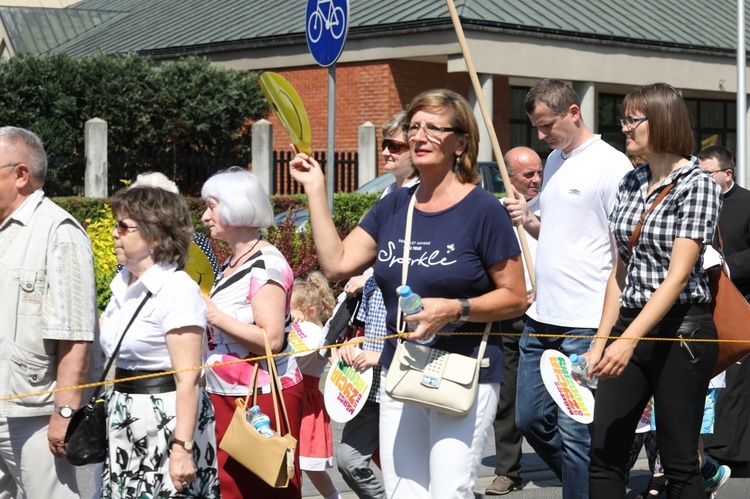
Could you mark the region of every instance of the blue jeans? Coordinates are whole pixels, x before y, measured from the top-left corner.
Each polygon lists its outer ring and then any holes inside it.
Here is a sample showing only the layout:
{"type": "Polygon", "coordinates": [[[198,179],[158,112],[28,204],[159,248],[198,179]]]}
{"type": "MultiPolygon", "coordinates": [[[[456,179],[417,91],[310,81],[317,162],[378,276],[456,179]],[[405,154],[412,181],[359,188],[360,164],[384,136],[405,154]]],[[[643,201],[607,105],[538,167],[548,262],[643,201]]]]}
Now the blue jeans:
{"type": "Polygon", "coordinates": [[[590,339],[558,338],[540,338],[526,335],[530,333],[594,336],[595,330],[588,328],[569,328],[540,323],[529,318],[520,341],[520,358],[518,370],[516,405],[516,423],[518,428],[542,460],[546,463],[562,482],[563,490],[563,499],[589,499],[588,474],[590,438],[589,426],[575,421],[561,411],[545,387],[540,372],[540,362],[543,352],[548,349],[554,349],[568,356],[573,353],[580,354],[588,351],[591,343],[590,339]]]}

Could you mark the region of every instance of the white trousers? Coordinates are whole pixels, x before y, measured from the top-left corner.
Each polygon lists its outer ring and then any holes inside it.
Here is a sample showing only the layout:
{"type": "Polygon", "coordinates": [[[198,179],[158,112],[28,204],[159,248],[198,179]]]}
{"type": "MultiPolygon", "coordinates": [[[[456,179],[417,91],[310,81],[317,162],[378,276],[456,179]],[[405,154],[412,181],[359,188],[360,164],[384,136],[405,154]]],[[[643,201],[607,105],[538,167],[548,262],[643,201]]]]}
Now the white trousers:
{"type": "Polygon", "coordinates": [[[0,418],[0,499],[55,499],[80,498],[76,479],[75,468],[63,459],[56,459],[50,451],[47,435],[50,416],[38,416],[40,417],[0,418]]]}
{"type": "MultiPolygon", "coordinates": [[[[380,459],[386,493],[389,499],[450,499],[471,499],[475,497],[473,491],[484,450],[495,416],[499,397],[500,383],[479,384],[474,405],[466,416],[458,417],[395,401],[381,389],[380,410],[380,459]]],[[[385,386],[385,368],[382,374],[381,387],[385,386]]]]}

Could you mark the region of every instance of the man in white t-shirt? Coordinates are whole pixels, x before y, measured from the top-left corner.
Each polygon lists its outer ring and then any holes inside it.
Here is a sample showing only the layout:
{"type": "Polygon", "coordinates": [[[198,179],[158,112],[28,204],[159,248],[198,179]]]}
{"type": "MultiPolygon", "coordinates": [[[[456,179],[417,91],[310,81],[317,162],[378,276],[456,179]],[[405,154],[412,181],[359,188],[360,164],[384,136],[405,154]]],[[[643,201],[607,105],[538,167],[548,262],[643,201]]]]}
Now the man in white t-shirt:
{"type": "Polygon", "coordinates": [[[545,141],[553,150],[547,161],[539,199],[540,217],[530,211],[522,197],[505,203],[515,223],[520,220],[527,232],[538,240],[536,259],[536,299],[527,312],[528,320],[523,333],[543,333],[561,335],[555,339],[525,336],[521,339],[516,406],[516,424],[526,439],[562,482],[564,499],[588,499],[589,428],[560,411],[544,386],[540,372],[540,357],[546,349],[554,349],[566,355],[586,353],[590,345],[589,338],[571,338],[565,336],[593,336],[601,318],[606,284],[614,262],[615,250],[608,223],[620,180],[633,167],[627,157],[607,144],[589,130],[582,120],[579,99],[571,87],[559,80],[547,79],[536,84],[527,94],[525,105],[530,121],[538,130],[539,139],[545,141]]]}

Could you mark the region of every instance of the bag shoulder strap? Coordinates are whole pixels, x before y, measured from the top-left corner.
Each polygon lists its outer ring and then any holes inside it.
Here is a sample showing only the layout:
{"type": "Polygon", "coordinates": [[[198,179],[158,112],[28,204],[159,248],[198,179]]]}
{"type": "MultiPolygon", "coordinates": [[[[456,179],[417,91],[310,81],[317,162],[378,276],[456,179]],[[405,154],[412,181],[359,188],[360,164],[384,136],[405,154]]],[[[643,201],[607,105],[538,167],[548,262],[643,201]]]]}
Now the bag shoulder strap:
{"type": "MultiPolygon", "coordinates": [[[[277,427],[276,432],[281,436],[281,423],[279,409],[279,403],[281,406],[281,413],[283,416],[287,431],[291,431],[291,427],[289,423],[288,415],[283,397],[281,384],[272,351],[269,344],[265,330],[261,327],[267,359],[268,371],[271,383],[271,393],[274,406],[274,414],[277,427]]],[[[252,405],[257,405],[257,387],[258,373],[260,369],[259,363],[255,363],[252,380],[248,388],[248,393],[244,400],[244,405],[243,409],[247,411],[251,393],[252,395],[252,405]]],[[[240,405],[239,398],[236,403],[240,405]]]]}
{"type": "MultiPolygon", "coordinates": [[[[407,209],[407,213],[405,233],[403,253],[402,264],[402,286],[407,283],[408,270],[410,265],[410,260],[409,260],[412,226],[414,208],[416,200],[416,196],[419,186],[417,186],[411,198],[407,209]]],[[[402,312],[400,304],[400,300],[397,300],[397,333],[404,333],[406,330],[406,325],[405,321],[402,321],[402,312]]]]}
{"type": "Polygon", "coordinates": [[[640,236],[645,219],[666,196],[676,184],[674,180],[668,184],[663,189],[652,203],[648,209],[642,213],[639,221],[629,240],[628,255],[632,257],[632,251],[640,236]]]}
{"type": "MultiPolygon", "coordinates": [[[[119,352],[122,342],[126,334],[148,299],[152,296],[152,292],[148,291],[144,298],[138,306],[123,332],[105,368],[99,381],[100,384],[105,381],[108,373],[119,352]]],[[[102,389],[103,385],[98,385],[92,398],[93,399],[97,398],[102,389]]]]}

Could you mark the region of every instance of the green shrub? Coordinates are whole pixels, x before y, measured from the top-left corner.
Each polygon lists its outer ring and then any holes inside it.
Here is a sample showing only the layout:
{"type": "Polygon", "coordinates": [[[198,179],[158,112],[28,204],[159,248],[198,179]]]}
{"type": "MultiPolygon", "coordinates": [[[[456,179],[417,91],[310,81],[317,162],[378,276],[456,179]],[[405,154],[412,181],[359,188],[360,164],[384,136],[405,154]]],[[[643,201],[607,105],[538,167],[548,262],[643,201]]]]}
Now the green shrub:
{"type": "Polygon", "coordinates": [[[115,221],[108,204],[98,212],[98,218],[89,218],[85,219],[87,233],[91,241],[94,258],[94,269],[97,298],[98,309],[103,311],[110,299],[110,284],[115,275],[118,264],[115,255],[112,234],[115,221]]]}
{"type": "MultiPolygon", "coordinates": [[[[104,309],[110,298],[110,283],[115,274],[117,264],[114,251],[112,232],[115,222],[107,199],[100,199],[77,197],[61,197],[52,199],[81,223],[86,229],[93,246],[97,300],[100,311],[104,309]]],[[[269,228],[266,232],[269,241],[277,247],[287,259],[295,276],[304,277],[311,271],[319,269],[317,257],[310,227],[302,231],[298,231],[289,218],[283,226],[269,228]]],[[[363,214],[379,199],[380,194],[335,193],[334,198],[334,222],[341,237],[345,237],[358,223],[363,214]]],[[[307,205],[306,195],[293,196],[272,196],[271,200],[275,213],[307,205]]],[[[208,236],[206,228],[200,218],[205,210],[205,203],[199,198],[186,198],[195,230],[208,236]]],[[[224,242],[212,240],[212,246],[218,261],[223,262],[232,252],[224,242]]]]}

